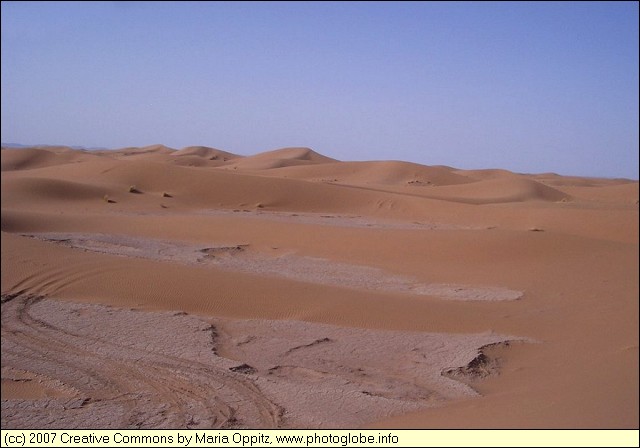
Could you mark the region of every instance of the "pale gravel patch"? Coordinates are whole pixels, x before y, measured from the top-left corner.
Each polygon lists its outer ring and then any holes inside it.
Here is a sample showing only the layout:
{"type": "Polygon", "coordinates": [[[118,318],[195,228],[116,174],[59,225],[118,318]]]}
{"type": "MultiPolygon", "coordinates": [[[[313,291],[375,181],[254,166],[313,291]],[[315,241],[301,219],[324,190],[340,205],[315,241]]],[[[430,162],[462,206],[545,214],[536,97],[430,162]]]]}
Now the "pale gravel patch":
{"type": "Polygon", "coordinates": [[[302,256],[290,253],[273,256],[254,250],[247,244],[243,243],[200,245],[190,243],[111,234],[73,233],[35,233],[22,235],[34,238],[92,252],[135,258],[141,258],[186,264],[211,265],[219,269],[283,278],[304,282],[383,292],[396,292],[435,297],[447,300],[470,301],[493,301],[516,300],[523,296],[523,292],[502,287],[494,286],[436,283],[422,283],[410,277],[392,274],[378,268],[338,262],[316,257],[302,256]]]}
{"type": "Polygon", "coordinates": [[[483,346],[521,339],[489,332],[478,334],[448,334],[360,329],[297,321],[243,320],[198,317],[181,312],[152,312],[118,309],[101,305],[60,301],[32,296],[2,295],[2,341],[3,377],[27,376],[46,379],[48,387],[60,389],[64,396],[33,399],[2,399],[2,428],[300,428],[345,428],[358,426],[392,416],[441,405],[450,400],[478,395],[472,388],[442,373],[471,364],[483,346]]]}
{"type": "Polygon", "coordinates": [[[487,230],[487,226],[471,226],[418,220],[410,222],[368,217],[360,215],[333,213],[291,212],[265,210],[259,209],[220,209],[200,210],[197,214],[212,216],[221,216],[238,215],[250,219],[259,219],[280,222],[315,225],[358,228],[373,229],[414,230],[487,230]]]}

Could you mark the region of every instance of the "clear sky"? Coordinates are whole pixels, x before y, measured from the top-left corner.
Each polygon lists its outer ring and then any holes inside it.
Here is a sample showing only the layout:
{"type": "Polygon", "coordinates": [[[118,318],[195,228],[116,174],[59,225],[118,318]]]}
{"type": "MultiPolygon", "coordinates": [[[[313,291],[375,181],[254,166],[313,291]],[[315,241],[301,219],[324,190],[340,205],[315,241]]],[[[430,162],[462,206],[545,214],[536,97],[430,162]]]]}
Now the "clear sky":
{"type": "Polygon", "coordinates": [[[447,3],[344,3],[237,3],[97,2],[75,3],[1,2],[1,112],[2,142],[59,144],[114,148],[161,143],[174,148],[200,144],[246,155],[286,146],[308,146],[323,154],[343,160],[394,159],[467,168],[504,168],[516,171],[638,178],[639,128],[638,2],[447,3]]]}

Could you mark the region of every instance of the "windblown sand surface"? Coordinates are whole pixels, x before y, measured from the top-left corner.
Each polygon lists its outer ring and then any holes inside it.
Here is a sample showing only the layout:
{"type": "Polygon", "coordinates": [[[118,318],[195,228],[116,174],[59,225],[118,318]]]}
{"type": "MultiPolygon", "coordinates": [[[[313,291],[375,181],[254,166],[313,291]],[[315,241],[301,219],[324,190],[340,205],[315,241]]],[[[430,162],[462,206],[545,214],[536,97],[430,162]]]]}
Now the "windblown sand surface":
{"type": "Polygon", "coordinates": [[[524,175],[496,169],[470,171],[400,162],[340,162],[304,148],[289,148],[243,157],[205,146],[177,150],[160,146],[89,152],[53,147],[2,149],[2,428],[306,427],[521,428],[629,428],[638,426],[638,182],[621,179],[578,178],[550,174],[524,175]]]}

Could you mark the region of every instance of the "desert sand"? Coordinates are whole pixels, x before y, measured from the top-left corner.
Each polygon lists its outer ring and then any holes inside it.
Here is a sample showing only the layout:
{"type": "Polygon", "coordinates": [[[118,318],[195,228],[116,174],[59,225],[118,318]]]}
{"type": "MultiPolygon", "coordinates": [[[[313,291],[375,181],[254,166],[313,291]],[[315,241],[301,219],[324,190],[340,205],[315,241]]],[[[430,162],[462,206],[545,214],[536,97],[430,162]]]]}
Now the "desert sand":
{"type": "Polygon", "coordinates": [[[202,145],[177,149],[155,146],[94,151],[49,146],[2,150],[2,428],[638,428],[638,412],[638,181],[517,173],[501,169],[467,170],[397,161],[342,162],[303,148],[285,148],[244,157],[202,145]]]}

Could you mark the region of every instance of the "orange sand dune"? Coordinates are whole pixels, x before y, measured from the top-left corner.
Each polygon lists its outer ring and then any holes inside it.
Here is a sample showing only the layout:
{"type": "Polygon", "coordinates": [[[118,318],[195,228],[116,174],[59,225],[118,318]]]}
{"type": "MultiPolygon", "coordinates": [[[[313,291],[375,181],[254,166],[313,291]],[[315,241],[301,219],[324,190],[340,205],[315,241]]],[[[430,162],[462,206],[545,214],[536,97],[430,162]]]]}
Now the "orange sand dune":
{"type": "Polygon", "coordinates": [[[114,156],[134,156],[143,154],[147,155],[152,154],[170,154],[176,150],[161,144],[155,144],[143,147],[128,147],[115,150],[99,151],[101,153],[105,155],[114,156]]]}
{"type": "Polygon", "coordinates": [[[166,159],[167,156],[175,152],[175,149],[159,144],[142,147],[128,147],[115,150],[99,150],[94,152],[103,156],[120,159],[134,160],[135,159],[142,158],[146,160],[158,160],[162,161],[166,159]]]}
{"type": "Polygon", "coordinates": [[[79,162],[96,157],[96,156],[86,152],[74,151],[69,148],[51,148],[47,147],[46,149],[38,148],[11,149],[7,148],[2,148],[2,171],[27,170],[42,167],[79,162]]]}
{"type": "Polygon", "coordinates": [[[518,202],[535,200],[544,201],[554,201],[569,200],[569,195],[552,187],[522,176],[505,176],[492,179],[483,180],[467,184],[442,187],[424,193],[429,197],[475,204],[485,204],[511,202],[518,202]]]}
{"type": "Polygon", "coordinates": [[[193,146],[189,147],[186,147],[171,154],[174,158],[173,163],[181,166],[204,167],[213,167],[225,165],[230,161],[242,157],[235,154],[213,148],[201,146],[193,146]]]}
{"type": "Polygon", "coordinates": [[[518,174],[503,170],[466,170],[393,161],[340,162],[305,148],[287,148],[244,157],[207,147],[168,148],[158,145],[112,151],[86,151],[45,147],[2,150],[2,427],[200,427],[625,428],[638,427],[638,181],[518,174]],[[212,387],[226,392],[211,395],[212,387]]]}
{"type": "Polygon", "coordinates": [[[233,159],[241,157],[235,154],[209,147],[201,146],[189,146],[175,152],[171,155],[178,156],[196,156],[215,160],[220,158],[233,159]]]}
{"type": "Polygon", "coordinates": [[[578,198],[584,199],[586,201],[614,203],[625,204],[632,204],[638,200],[639,194],[638,182],[627,182],[609,185],[606,184],[597,188],[589,186],[584,187],[576,186],[566,186],[561,189],[578,198]]]}
{"type": "Polygon", "coordinates": [[[588,177],[567,176],[563,176],[553,173],[545,173],[543,174],[533,175],[532,178],[548,185],[562,187],[562,186],[571,187],[597,187],[618,185],[622,184],[637,183],[627,179],[596,178],[588,177]]]}
{"type": "Polygon", "coordinates": [[[337,160],[319,154],[308,148],[283,148],[278,150],[268,151],[240,159],[229,165],[230,168],[237,169],[261,170],[291,166],[317,164],[334,162],[337,160]]]}
{"type": "Polygon", "coordinates": [[[265,174],[282,177],[287,177],[314,181],[361,185],[373,184],[378,185],[404,185],[425,186],[446,185],[470,182],[465,177],[457,175],[442,167],[430,167],[406,162],[392,161],[380,161],[378,162],[340,162],[306,166],[285,167],[274,170],[270,170],[265,174]]]}

